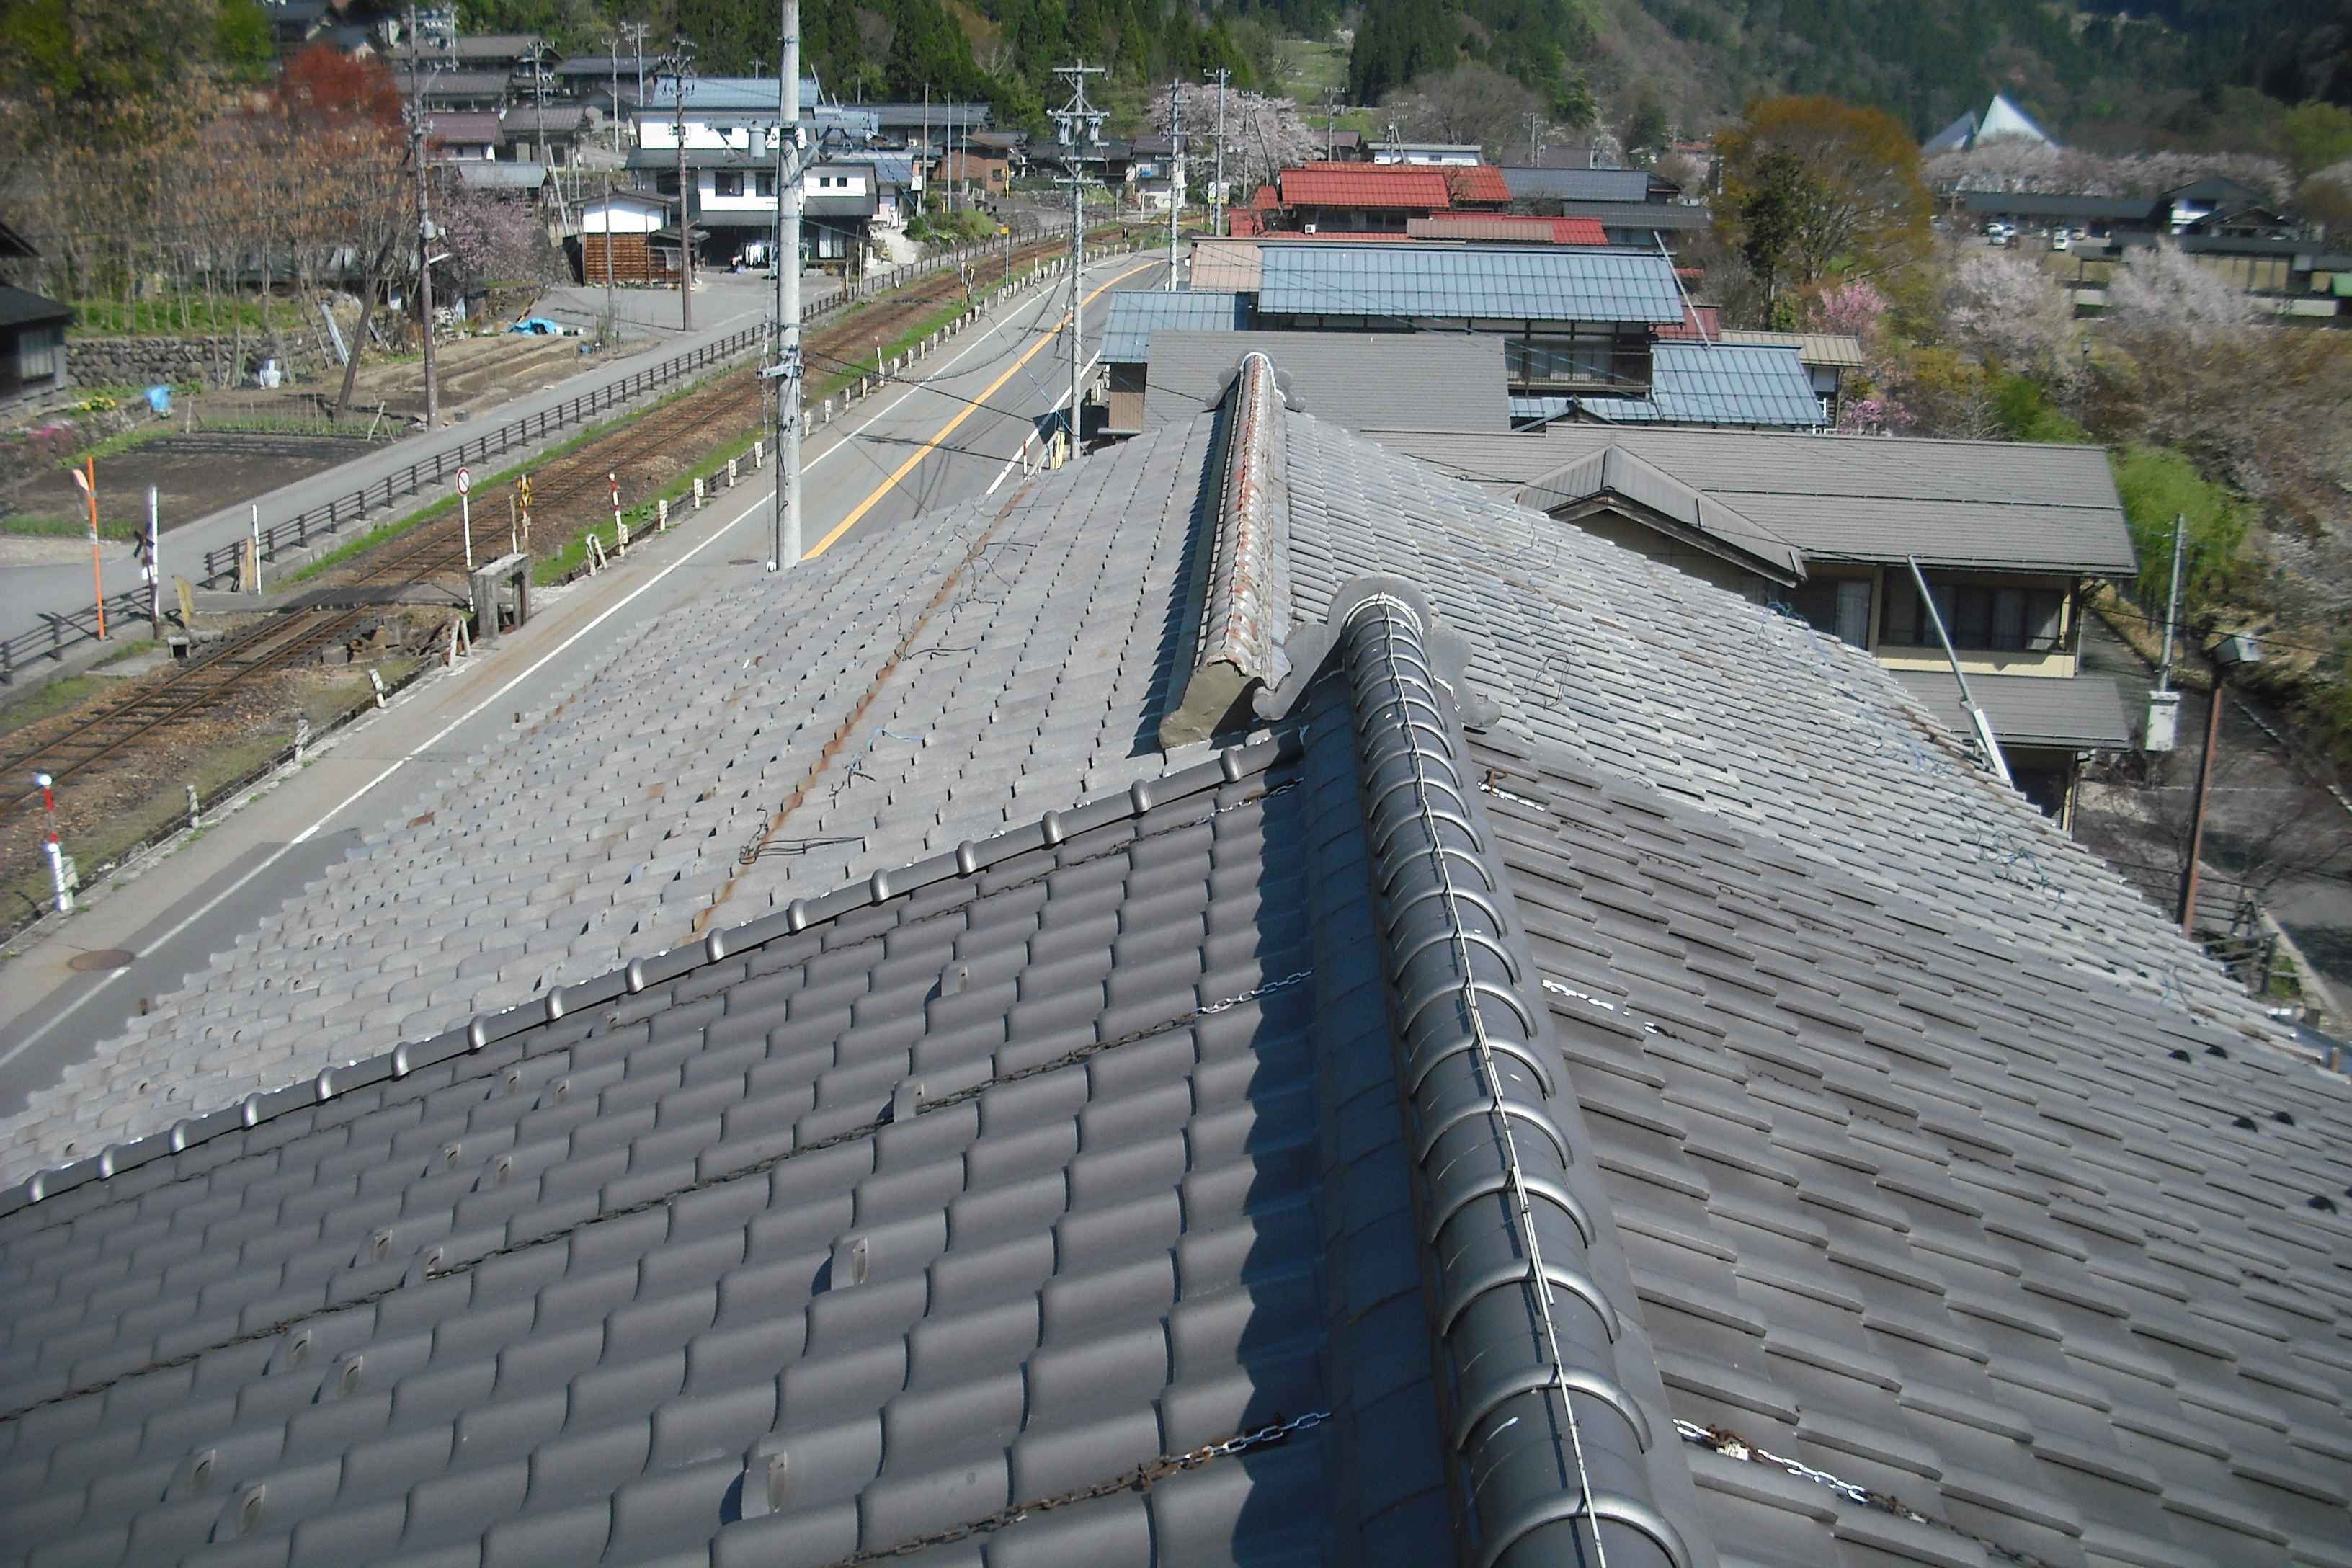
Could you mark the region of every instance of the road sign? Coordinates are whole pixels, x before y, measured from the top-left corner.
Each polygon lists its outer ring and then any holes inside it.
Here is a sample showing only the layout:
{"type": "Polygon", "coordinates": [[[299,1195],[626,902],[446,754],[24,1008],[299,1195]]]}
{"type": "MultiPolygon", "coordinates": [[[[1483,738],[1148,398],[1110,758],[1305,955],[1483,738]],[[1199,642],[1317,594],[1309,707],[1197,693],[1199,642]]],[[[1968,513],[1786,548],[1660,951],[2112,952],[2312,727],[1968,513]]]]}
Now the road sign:
{"type": "Polygon", "coordinates": [[[460,467],[457,472],[457,487],[461,496],[470,492],[470,473],[467,468],[460,467]]]}
{"type": "Polygon", "coordinates": [[[527,511],[532,504],[532,483],[530,476],[527,474],[520,478],[518,483],[519,500],[521,508],[527,511]]]}

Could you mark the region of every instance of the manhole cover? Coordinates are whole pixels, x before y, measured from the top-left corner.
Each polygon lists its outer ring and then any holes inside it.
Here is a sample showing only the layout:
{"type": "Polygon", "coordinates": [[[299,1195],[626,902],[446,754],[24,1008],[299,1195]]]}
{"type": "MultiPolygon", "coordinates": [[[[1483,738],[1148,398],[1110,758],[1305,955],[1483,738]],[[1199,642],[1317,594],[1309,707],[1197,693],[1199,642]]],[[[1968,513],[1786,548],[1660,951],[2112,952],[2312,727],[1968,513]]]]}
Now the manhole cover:
{"type": "Polygon", "coordinates": [[[110,971],[129,967],[135,960],[135,956],[131,951],[117,949],[105,949],[82,952],[69,960],[68,967],[74,971],[89,972],[110,971]]]}

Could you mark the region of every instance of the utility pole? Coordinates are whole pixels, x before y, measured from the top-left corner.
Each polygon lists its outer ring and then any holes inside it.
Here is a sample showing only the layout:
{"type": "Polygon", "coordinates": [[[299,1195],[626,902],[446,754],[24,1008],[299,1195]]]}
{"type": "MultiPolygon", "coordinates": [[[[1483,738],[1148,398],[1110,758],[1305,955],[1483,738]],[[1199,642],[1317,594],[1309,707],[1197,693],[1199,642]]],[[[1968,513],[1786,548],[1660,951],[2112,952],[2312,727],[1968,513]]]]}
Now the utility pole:
{"type": "Polygon", "coordinates": [[[1171,80],[1171,100],[1170,211],[1168,271],[1166,291],[1177,292],[1180,236],[1179,227],[1184,181],[1182,149],[1181,80],[1171,80]]]}
{"type": "MultiPolygon", "coordinates": [[[[930,116],[930,86],[928,81],[924,84],[923,116],[919,157],[928,163],[931,157],[931,145],[929,142],[930,116]]],[[[931,181],[929,174],[926,172],[918,194],[918,216],[927,216],[929,210],[929,195],[931,181]]],[[[942,160],[931,166],[941,173],[945,172],[945,162],[942,160]]]]}
{"type": "Polygon", "coordinates": [[[1335,156],[1336,138],[1336,116],[1339,110],[1339,94],[1337,87],[1327,89],[1326,100],[1327,120],[1327,142],[1326,161],[1333,161],[1335,156]]]}
{"type": "Polygon", "coordinates": [[[614,151],[617,156],[622,151],[622,117],[618,98],[618,63],[619,34],[608,36],[608,51],[611,74],[611,102],[613,120],[614,151]]]}
{"type": "Polygon", "coordinates": [[[621,35],[631,39],[635,49],[636,82],[636,107],[641,112],[645,107],[645,65],[644,42],[650,29],[646,23],[634,21],[623,24],[620,29],[621,35]]]}
{"type": "Polygon", "coordinates": [[[803,553],[801,420],[803,381],[800,247],[806,153],[801,142],[799,89],[801,30],[800,0],[781,0],[780,121],[776,139],[778,218],[775,262],[777,276],[775,356],[769,374],[775,383],[776,443],[779,459],[772,546],[769,571],[787,570],[798,563],[803,553]]]}
{"type": "Polygon", "coordinates": [[[418,228],[419,301],[424,353],[425,425],[428,431],[438,426],[437,363],[435,338],[435,311],[430,270],[433,260],[431,247],[432,226],[429,215],[429,174],[427,149],[428,117],[425,110],[424,85],[426,72],[418,54],[419,36],[416,9],[412,2],[407,14],[412,93],[411,117],[412,159],[415,171],[418,228]]]}
{"type": "Polygon", "coordinates": [[[679,203],[681,333],[692,332],[691,297],[693,268],[691,251],[691,192],[687,163],[685,106],[687,87],[691,68],[690,45],[682,34],[673,39],[673,52],[662,61],[662,68],[673,78],[675,91],[674,134],[679,203]]]}
{"type": "Polygon", "coordinates": [[[1225,237],[1225,212],[1227,205],[1224,166],[1225,139],[1225,94],[1230,69],[1220,68],[1211,73],[1217,82],[1217,125],[1215,143],[1215,169],[1212,197],[1212,235],[1218,237],[1225,237]]]}
{"type": "Polygon", "coordinates": [[[2190,836],[2177,916],[2185,937],[2195,942],[2195,909],[2200,879],[2200,864],[2208,813],[2208,803],[2228,679],[2239,666],[2262,662],[2263,651],[2258,638],[2250,634],[2235,634],[2223,637],[2211,651],[2213,679],[2210,701],[2208,732],[2200,760],[2193,803],[2190,836]]]}
{"type": "Polygon", "coordinates": [[[1086,81],[1088,75],[1105,74],[1105,68],[1080,63],[1055,68],[1055,74],[1071,82],[1072,97],[1062,110],[1049,111],[1056,125],[1058,139],[1066,149],[1072,200],[1070,402],[1068,413],[1069,455],[1077,456],[1082,427],[1081,404],[1084,355],[1082,325],[1083,292],[1083,248],[1084,148],[1099,146],[1106,112],[1094,107],[1087,98],[1086,81]]]}

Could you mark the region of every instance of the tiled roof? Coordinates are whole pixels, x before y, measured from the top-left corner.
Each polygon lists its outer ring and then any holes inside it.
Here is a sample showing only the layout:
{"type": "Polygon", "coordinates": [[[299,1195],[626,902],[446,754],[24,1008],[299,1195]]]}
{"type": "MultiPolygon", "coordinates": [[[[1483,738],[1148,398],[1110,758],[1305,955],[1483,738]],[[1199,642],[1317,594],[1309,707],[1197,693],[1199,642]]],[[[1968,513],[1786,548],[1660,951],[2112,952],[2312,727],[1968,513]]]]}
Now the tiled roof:
{"type": "Polygon", "coordinates": [[[1491,165],[1481,163],[1468,166],[1448,166],[1442,169],[1453,205],[1507,205],[1512,198],[1511,192],[1500,170],[1491,165]]]}
{"type": "Polygon", "coordinates": [[[1289,207],[1334,207],[1442,209],[1452,205],[1445,174],[1433,168],[1360,165],[1320,163],[1304,167],[1286,169],[1280,173],[1280,205],[1289,207]]]}
{"type": "Polygon", "coordinates": [[[1494,319],[1605,322],[1677,321],[1683,315],[1681,298],[1666,258],[1633,252],[1267,242],[1262,247],[1261,313],[1494,319]]]}
{"type": "Polygon", "coordinates": [[[1612,424],[1636,421],[1809,428],[1824,423],[1822,401],[1794,348],[1661,341],[1654,345],[1653,385],[1648,398],[1631,400],[1591,398],[1580,405],[1592,417],[1612,424]]]}
{"type": "Polygon", "coordinates": [[[1150,344],[1155,329],[1239,331],[1248,323],[1248,301],[1242,293],[1127,289],[1110,293],[1100,356],[1105,364],[1141,363],[1150,360],[1150,344]]]}
{"type": "Polygon", "coordinates": [[[1539,437],[1483,437],[1438,433],[1381,432],[1382,444],[1438,462],[1446,471],[1513,490],[1603,447],[1620,445],[1700,491],[1720,498],[1819,561],[1898,562],[1914,553],[1930,566],[2119,575],[2137,570],[2128,526],[2105,452],[2097,447],[1554,424],[1539,437]]]}
{"type": "Polygon", "coordinates": [[[2340,1563],[2352,1469],[2346,1186],[2352,1089],[2288,1052],[2256,1009],[2111,873],[1969,762],[1967,748],[1865,657],[1783,618],[1297,414],[1272,412],[1256,542],[1229,530],[1207,416],[691,607],[692,639],[658,626],[448,781],[452,812],[335,869],[255,944],[196,982],[114,1066],[166,1045],[195,997],[259,1028],[299,978],[291,1050],[221,1037],[191,1064],[199,1117],[0,1199],[0,1541],[37,1562],[843,1563],[918,1552],[940,1563],[1448,1562],[1465,1538],[1495,1563],[2340,1563]],[[406,923],[414,902],[572,941],[585,907],[647,927],[445,1015],[390,1056],[341,1068],[362,1032],[320,992],[457,922],[406,923]],[[1290,610],[1286,674],[1225,731],[1251,745],[1160,753],[1156,725],[1201,671],[1202,615],[1241,562],[1290,610]],[[234,1101],[227,1058],[273,1090],[234,1101]]]}
{"type": "Polygon", "coordinates": [[[1694,537],[1713,553],[1726,554],[1780,583],[1795,583],[1806,574],[1803,556],[1785,541],[1721,500],[1707,497],[1621,447],[1603,447],[1528,486],[1521,500],[1553,517],[1593,502],[1630,503],[1686,540],[1694,537]]]}

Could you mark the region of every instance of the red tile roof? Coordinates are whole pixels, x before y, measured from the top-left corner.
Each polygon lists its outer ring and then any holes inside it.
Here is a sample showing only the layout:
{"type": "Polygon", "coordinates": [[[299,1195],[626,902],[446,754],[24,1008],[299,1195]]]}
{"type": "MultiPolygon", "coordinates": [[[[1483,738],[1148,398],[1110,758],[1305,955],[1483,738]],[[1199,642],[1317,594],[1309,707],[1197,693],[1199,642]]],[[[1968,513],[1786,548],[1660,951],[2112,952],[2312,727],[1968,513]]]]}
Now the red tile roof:
{"type": "Polygon", "coordinates": [[[1471,166],[1447,166],[1439,170],[1445,179],[1451,196],[1451,205],[1507,205],[1512,197],[1501,169],[1484,163],[1471,166]]]}
{"type": "Polygon", "coordinates": [[[1322,164],[1283,170],[1280,176],[1282,205],[1290,206],[1441,210],[1449,206],[1452,200],[1444,171],[1424,167],[1322,164]]]}
{"type": "Polygon", "coordinates": [[[1281,205],[1279,195],[1274,184],[1260,185],[1254,195],[1249,205],[1254,210],[1274,210],[1281,205]]]}
{"type": "Polygon", "coordinates": [[[1654,335],[1660,341],[1685,341],[1699,340],[1720,342],[1722,334],[1719,320],[1719,306],[1685,304],[1685,319],[1682,323],[1656,327],[1654,335]]]}

